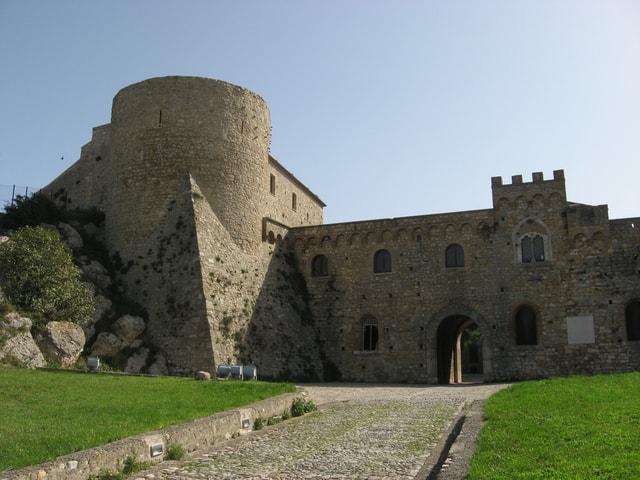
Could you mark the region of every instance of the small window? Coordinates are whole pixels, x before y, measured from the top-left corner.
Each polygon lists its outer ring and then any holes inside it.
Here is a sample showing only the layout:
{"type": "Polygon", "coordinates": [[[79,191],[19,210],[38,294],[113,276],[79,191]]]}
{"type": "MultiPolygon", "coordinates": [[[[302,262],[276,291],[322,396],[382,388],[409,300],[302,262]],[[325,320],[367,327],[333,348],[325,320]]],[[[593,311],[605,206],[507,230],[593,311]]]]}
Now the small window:
{"type": "Polygon", "coordinates": [[[373,351],[377,350],[378,342],[378,331],[377,320],[373,317],[367,317],[363,320],[362,327],[362,350],[367,351],[373,351]]]}
{"type": "Polygon", "coordinates": [[[391,272],[391,256],[388,250],[380,250],[374,254],[374,273],[386,273],[391,272]]]}
{"type": "Polygon", "coordinates": [[[539,262],[545,261],[545,255],[544,238],[540,235],[527,235],[521,238],[521,243],[522,263],[531,263],[532,261],[539,262]]]}
{"type": "Polygon", "coordinates": [[[328,258],[324,255],[318,255],[313,258],[312,265],[312,276],[316,277],[321,276],[328,276],[328,258]]]}
{"type": "Polygon", "coordinates": [[[275,175],[271,174],[270,177],[270,192],[271,194],[275,194],[276,188],[276,179],[275,175]]]}
{"type": "Polygon", "coordinates": [[[294,211],[297,210],[297,197],[296,193],[292,193],[292,208],[294,211]]]}
{"type": "Polygon", "coordinates": [[[536,317],[534,310],[527,306],[522,306],[517,311],[515,317],[516,345],[537,345],[536,317]]]}
{"type": "Polygon", "coordinates": [[[640,341],[640,301],[633,301],[626,306],[625,312],[625,316],[627,335],[627,341],[640,341]]]}
{"type": "Polygon", "coordinates": [[[462,247],[458,244],[453,244],[446,248],[445,256],[446,268],[460,267],[464,267],[464,251],[462,247]]]}

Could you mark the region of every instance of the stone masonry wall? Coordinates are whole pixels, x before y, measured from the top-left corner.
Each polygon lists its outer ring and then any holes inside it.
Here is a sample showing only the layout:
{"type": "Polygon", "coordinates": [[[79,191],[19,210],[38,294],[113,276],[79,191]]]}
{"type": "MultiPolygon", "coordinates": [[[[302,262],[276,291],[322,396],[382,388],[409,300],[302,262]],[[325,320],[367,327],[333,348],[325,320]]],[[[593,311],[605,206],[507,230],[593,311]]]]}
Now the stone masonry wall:
{"type": "Polygon", "coordinates": [[[518,175],[510,185],[503,185],[500,178],[493,178],[494,209],[487,210],[291,229],[290,239],[307,278],[313,311],[321,330],[323,349],[336,365],[338,378],[362,381],[438,381],[447,335],[464,326],[464,318],[477,324],[481,330],[484,380],[497,380],[633,370],[640,366],[637,342],[628,342],[625,335],[624,305],[640,294],[639,272],[637,258],[640,243],[637,230],[613,222],[615,234],[624,229],[626,236],[612,236],[606,208],[571,204],[566,201],[563,171],[556,171],[553,180],[544,180],[541,174],[534,174],[532,182],[523,183],[518,175]],[[516,346],[514,321],[517,309],[526,305],[536,312],[537,344],[516,346]],[[543,262],[522,263],[521,238],[529,233],[545,237],[545,258],[543,262]],[[363,352],[363,318],[376,318],[379,335],[377,349],[363,352]],[[572,343],[569,328],[576,321],[593,325],[594,342],[572,343]],[[380,248],[390,251],[393,270],[389,273],[373,273],[373,256],[380,248]],[[445,265],[446,248],[457,243],[464,249],[464,266],[450,268],[445,265]],[[311,265],[317,255],[326,255],[329,263],[328,276],[312,276],[311,265]],[[636,255],[633,269],[614,264],[616,257],[636,255]],[[628,250],[611,249],[611,245],[628,245],[628,250]]]}

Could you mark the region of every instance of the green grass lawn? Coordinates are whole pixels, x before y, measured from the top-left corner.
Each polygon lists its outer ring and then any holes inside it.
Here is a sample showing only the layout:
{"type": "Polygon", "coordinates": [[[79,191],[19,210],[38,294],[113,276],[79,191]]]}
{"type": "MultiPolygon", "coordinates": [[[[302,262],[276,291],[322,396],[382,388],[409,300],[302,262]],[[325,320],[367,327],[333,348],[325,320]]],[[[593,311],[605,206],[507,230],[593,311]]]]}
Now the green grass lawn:
{"type": "Polygon", "coordinates": [[[41,463],[63,455],[141,433],[185,422],[284,393],[295,392],[295,386],[287,383],[197,381],[185,378],[124,376],[120,375],[88,374],[60,371],[42,371],[0,366],[0,471],[41,463]]]}
{"type": "Polygon", "coordinates": [[[640,478],[640,372],[628,374],[568,378],[519,383],[492,396],[485,404],[486,423],[480,435],[478,447],[470,467],[468,480],[491,479],[611,479],[619,480],[640,478]]]}

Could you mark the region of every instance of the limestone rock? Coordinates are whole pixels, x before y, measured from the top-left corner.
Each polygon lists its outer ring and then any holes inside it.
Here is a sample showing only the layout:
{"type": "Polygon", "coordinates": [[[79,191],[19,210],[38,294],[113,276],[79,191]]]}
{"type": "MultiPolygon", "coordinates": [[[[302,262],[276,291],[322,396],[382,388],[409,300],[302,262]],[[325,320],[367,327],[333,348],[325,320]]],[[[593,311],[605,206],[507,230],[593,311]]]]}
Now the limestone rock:
{"type": "Polygon", "coordinates": [[[70,368],[76,363],[84,347],[86,339],[82,327],[71,322],[61,321],[54,321],[47,324],[43,333],[37,337],[37,343],[46,361],[51,362],[58,363],[64,368],[70,368]]]}
{"type": "Polygon", "coordinates": [[[149,375],[164,376],[168,375],[169,373],[168,369],[166,365],[166,360],[162,355],[158,354],[155,359],[154,363],[150,367],[148,371],[149,375]]]}
{"type": "Polygon", "coordinates": [[[82,238],[75,228],[70,225],[66,223],[60,222],[57,226],[58,231],[60,232],[65,240],[73,250],[77,250],[83,247],[84,244],[82,238]]]}
{"type": "Polygon", "coordinates": [[[195,379],[198,380],[211,380],[211,375],[209,372],[203,371],[197,371],[195,374],[195,379]]]}
{"type": "Polygon", "coordinates": [[[129,358],[125,367],[125,372],[134,374],[141,373],[143,369],[146,365],[149,354],[149,349],[146,348],[142,348],[135,354],[129,358]]]}
{"type": "Polygon", "coordinates": [[[98,322],[103,316],[106,313],[111,309],[112,305],[112,301],[105,297],[99,294],[94,295],[95,306],[95,310],[93,320],[94,322],[98,322]]]}
{"type": "Polygon", "coordinates": [[[115,334],[119,337],[122,342],[123,347],[130,346],[144,331],[146,326],[144,321],[141,317],[128,315],[124,315],[117,320],[112,327],[115,334]]]}
{"type": "Polygon", "coordinates": [[[91,351],[92,356],[99,357],[109,357],[117,355],[122,349],[122,341],[115,334],[108,332],[104,332],[99,334],[92,346],[91,351]]]}
{"type": "Polygon", "coordinates": [[[29,318],[21,316],[15,312],[10,312],[4,319],[0,320],[0,330],[2,334],[0,338],[4,337],[8,339],[4,342],[0,341],[0,363],[16,365],[24,365],[31,368],[45,367],[46,363],[43,356],[31,335],[30,330],[32,323],[29,318]]]}
{"type": "Polygon", "coordinates": [[[100,289],[105,289],[111,286],[112,282],[107,269],[102,264],[95,260],[89,260],[83,257],[83,261],[81,267],[87,278],[100,289]]]}
{"type": "Polygon", "coordinates": [[[5,236],[0,236],[0,245],[4,243],[9,240],[9,237],[5,236]]]}

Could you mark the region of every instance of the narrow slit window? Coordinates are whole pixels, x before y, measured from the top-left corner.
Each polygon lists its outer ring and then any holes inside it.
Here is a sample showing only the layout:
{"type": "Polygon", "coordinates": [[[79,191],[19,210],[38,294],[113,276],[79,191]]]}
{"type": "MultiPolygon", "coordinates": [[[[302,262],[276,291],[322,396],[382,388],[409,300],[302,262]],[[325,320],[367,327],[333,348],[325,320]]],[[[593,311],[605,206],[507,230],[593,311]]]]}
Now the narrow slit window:
{"type": "Polygon", "coordinates": [[[275,175],[271,174],[270,177],[270,192],[271,194],[275,194],[276,190],[276,179],[275,175]]]}
{"type": "Polygon", "coordinates": [[[297,197],[296,193],[292,193],[292,208],[295,212],[297,209],[297,197]]]}
{"type": "Polygon", "coordinates": [[[368,317],[363,320],[362,329],[363,338],[362,339],[362,349],[365,351],[373,351],[377,350],[378,342],[378,329],[377,320],[372,317],[368,317]]]}

